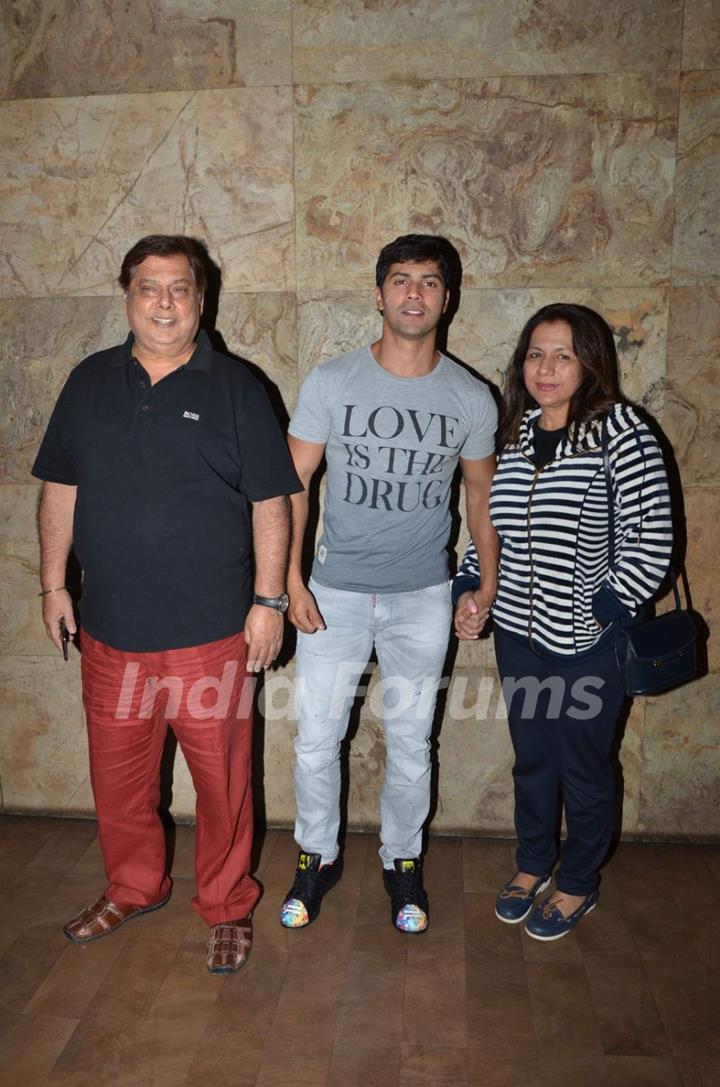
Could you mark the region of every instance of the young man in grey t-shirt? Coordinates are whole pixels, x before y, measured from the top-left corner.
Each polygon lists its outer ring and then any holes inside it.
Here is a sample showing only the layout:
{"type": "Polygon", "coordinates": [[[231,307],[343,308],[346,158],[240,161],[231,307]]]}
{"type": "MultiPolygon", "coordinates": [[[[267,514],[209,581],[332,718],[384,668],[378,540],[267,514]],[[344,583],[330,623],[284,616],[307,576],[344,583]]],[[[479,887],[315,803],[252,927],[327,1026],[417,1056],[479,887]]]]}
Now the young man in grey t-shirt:
{"type": "Polygon", "coordinates": [[[289,429],[289,446],[305,493],[293,496],[293,541],[288,578],[289,616],[299,631],[296,674],[298,722],[295,777],[297,806],[295,837],[301,849],[294,882],[281,908],[281,922],[288,928],[304,927],[316,918],[323,895],[341,876],[338,844],[341,748],[357,683],[375,646],[382,677],[387,768],[381,798],[381,856],[394,925],[403,932],[422,932],[428,927],[428,908],[420,862],[422,830],[430,804],[430,736],[436,693],[447,648],[451,611],[446,548],[450,529],[450,488],[459,461],[466,490],[468,526],[477,547],[481,572],[480,615],[486,618],[496,590],[497,542],[488,514],[488,495],[495,466],[494,443],[498,412],[487,387],[436,349],[436,328],[449,302],[449,267],[441,240],[428,235],[407,235],[384,247],[376,265],[376,305],[382,316],[382,336],[375,343],[315,367],[302,386],[289,429]],[[308,587],[302,582],[301,555],[308,514],[307,488],[324,455],[328,464],[323,526],[308,587]]]}

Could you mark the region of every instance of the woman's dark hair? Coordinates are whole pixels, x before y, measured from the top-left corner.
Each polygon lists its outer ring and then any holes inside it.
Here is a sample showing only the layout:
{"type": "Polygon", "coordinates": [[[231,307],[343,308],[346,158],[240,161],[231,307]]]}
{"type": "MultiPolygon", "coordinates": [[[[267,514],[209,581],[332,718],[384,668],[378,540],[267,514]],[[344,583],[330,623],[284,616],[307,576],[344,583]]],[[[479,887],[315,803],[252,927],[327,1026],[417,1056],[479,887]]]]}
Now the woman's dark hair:
{"type": "Polygon", "coordinates": [[[181,235],[165,235],[159,234],[144,236],[127,252],[123,260],[118,280],[122,290],[127,291],[139,265],[149,256],[172,256],[180,254],[186,256],[190,265],[198,292],[204,294],[207,282],[206,262],[208,258],[204,245],[195,238],[181,235]]]}
{"type": "Polygon", "coordinates": [[[376,265],[376,284],[381,289],[392,264],[405,262],[418,263],[433,261],[437,264],[446,290],[450,289],[450,271],[447,253],[448,242],[442,237],[429,235],[409,234],[396,239],[381,250],[376,265]]]}
{"type": "Polygon", "coordinates": [[[573,349],[583,369],[583,379],[569,406],[568,423],[582,424],[603,416],[622,397],[619,391],[617,354],[612,330],[602,316],[586,306],[564,303],[553,303],[538,310],[526,323],[519,337],[505,380],[505,418],[502,434],[502,445],[516,443],[521,421],[527,409],[538,406],[526,389],[524,378],[524,365],[533,333],[539,324],[566,321],[572,332],[573,349]]]}

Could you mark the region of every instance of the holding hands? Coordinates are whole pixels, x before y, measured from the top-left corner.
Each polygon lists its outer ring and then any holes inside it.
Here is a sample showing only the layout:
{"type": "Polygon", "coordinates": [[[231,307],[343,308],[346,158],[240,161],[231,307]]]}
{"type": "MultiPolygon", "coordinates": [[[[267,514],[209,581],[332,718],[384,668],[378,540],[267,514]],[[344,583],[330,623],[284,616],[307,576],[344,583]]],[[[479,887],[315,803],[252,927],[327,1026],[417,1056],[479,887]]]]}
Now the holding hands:
{"type": "Polygon", "coordinates": [[[460,595],[456,604],[454,620],[454,627],[456,635],[460,640],[473,640],[478,638],[487,621],[494,598],[494,591],[480,587],[474,591],[468,591],[460,595]]]}

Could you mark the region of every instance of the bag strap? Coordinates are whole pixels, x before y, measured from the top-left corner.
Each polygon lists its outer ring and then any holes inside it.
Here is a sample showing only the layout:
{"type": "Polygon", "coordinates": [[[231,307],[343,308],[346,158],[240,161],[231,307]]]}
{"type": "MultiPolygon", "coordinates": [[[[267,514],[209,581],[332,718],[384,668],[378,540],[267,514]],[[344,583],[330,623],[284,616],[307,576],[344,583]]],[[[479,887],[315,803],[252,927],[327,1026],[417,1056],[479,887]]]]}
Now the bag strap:
{"type": "MultiPolygon", "coordinates": [[[[614,491],[612,481],[609,447],[609,437],[607,415],[603,418],[601,430],[601,446],[608,504],[608,533],[609,537],[608,558],[610,569],[614,566],[616,558],[615,509],[614,491]]],[[[673,562],[669,563],[669,574],[675,602],[676,611],[683,611],[673,562]]]]}

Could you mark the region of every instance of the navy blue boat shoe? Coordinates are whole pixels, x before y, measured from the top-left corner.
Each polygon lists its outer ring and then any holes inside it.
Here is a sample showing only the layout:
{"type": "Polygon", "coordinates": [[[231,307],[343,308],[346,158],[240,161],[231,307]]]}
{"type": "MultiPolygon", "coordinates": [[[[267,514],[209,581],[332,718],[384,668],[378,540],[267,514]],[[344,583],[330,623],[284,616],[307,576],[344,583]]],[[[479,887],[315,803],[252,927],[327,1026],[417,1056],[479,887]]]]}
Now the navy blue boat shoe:
{"type": "Polygon", "coordinates": [[[551,904],[547,899],[535,908],[525,927],[527,934],[535,939],[543,941],[553,941],[561,938],[569,933],[587,913],[594,909],[598,901],[598,892],[595,890],[588,895],[577,909],[566,918],[556,904],[551,904]]]}
{"type": "Polygon", "coordinates": [[[530,914],[536,896],[548,887],[551,879],[550,873],[540,877],[530,889],[524,888],[511,881],[505,884],[496,898],[495,907],[495,913],[499,920],[509,924],[516,924],[521,922],[530,914]]]}

